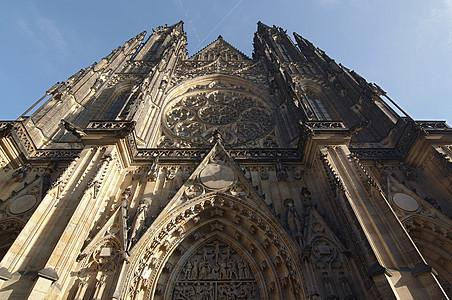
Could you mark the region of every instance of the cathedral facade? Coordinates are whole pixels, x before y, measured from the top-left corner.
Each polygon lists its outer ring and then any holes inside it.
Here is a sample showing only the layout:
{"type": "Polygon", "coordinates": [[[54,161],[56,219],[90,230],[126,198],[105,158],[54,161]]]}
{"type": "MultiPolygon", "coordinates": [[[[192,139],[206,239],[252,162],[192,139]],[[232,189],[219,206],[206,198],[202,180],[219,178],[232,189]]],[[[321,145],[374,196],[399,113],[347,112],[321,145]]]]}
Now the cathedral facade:
{"type": "Polygon", "coordinates": [[[444,121],[414,121],[376,85],[369,83],[355,72],[339,64],[298,34],[294,34],[294,41],[280,28],[259,23],[254,39],[254,51],[251,59],[220,37],[190,58],[186,49],[186,36],[181,22],[174,25],[157,27],[145,40],[145,32],[134,37],[103,59],[50,88],[32,109],[14,121],[0,121],[0,299],[115,299],[210,300],[229,299],[447,299],[452,293],[452,130],[444,121]]]}

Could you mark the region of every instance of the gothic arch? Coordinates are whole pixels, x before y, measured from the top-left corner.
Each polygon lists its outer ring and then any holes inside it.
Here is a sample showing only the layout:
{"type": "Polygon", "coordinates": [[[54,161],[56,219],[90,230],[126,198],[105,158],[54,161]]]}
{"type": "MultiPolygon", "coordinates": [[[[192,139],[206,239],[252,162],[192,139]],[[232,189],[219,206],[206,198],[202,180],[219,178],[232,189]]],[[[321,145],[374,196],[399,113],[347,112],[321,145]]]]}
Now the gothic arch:
{"type": "Polygon", "coordinates": [[[332,104],[325,89],[328,88],[322,83],[316,82],[312,80],[306,80],[300,79],[298,83],[298,87],[296,90],[298,98],[306,102],[306,107],[309,107],[308,112],[310,115],[310,117],[314,117],[320,120],[340,120],[340,116],[332,104]]]}
{"type": "Polygon", "coordinates": [[[119,271],[123,260],[122,255],[123,252],[120,241],[113,235],[107,235],[91,245],[90,245],[78,256],[83,259],[80,261],[76,279],[70,292],[68,298],[71,299],[89,299],[93,298],[98,299],[111,297],[114,287],[119,275],[119,271]]]}
{"type": "MultiPolygon", "coordinates": [[[[230,281],[224,280],[221,276],[222,269],[220,267],[221,263],[211,262],[213,266],[217,266],[218,270],[214,272],[219,273],[216,279],[223,279],[222,281],[214,283],[230,284],[254,288],[255,297],[251,299],[268,299],[266,292],[266,282],[260,269],[259,262],[254,259],[252,254],[242,245],[225,233],[217,230],[209,234],[206,234],[202,240],[200,240],[189,246],[185,254],[180,256],[175,268],[172,271],[166,282],[159,279],[158,286],[165,286],[165,292],[162,298],[165,300],[172,300],[172,295],[174,294],[175,286],[181,278],[182,272],[190,261],[189,259],[195,255],[197,251],[204,249],[208,247],[212,248],[222,244],[227,246],[228,251],[232,251],[235,255],[234,262],[231,258],[231,263],[237,263],[241,260],[245,261],[250,269],[250,274],[244,278],[240,278],[237,273],[231,276],[230,281]],[[264,291],[262,292],[259,298],[259,291],[264,291]]],[[[207,227],[218,226],[218,222],[226,226],[231,225],[221,221],[212,220],[203,224],[199,227],[192,231],[192,233],[202,229],[202,227],[207,227]]],[[[180,254],[185,247],[182,242],[178,248],[183,247],[179,250],[180,254]]],[[[269,277],[277,278],[277,274],[275,273],[269,277]]],[[[196,286],[196,278],[191,283],[196,286]]],[[[237,265],[234,265],[235,272],[237,272],[237,265]]],[[[213,269],[208,271],[213,274],[213,269]]],[[[221,262],[225,264],[225,259],[221,262]]],[[[211,277],[215,281],[215,276],[211,277]]],[[[168,269],[169,266],[164,267],[168,269]]]]}
{"type": "Polygon", "coordinates": [[[17,237],[22,230],[25,225],[24,221],[16,217],[9,217],[0,221],[0,262],[6,253],[14,242],[17,237]]]}
{"type": "Polygon", "coordinates": [[[401,222],[406,228],[422,255],[430,266],[434,269],[440,282],[448,295],[452,295],[452,228],[451,226],[438,221],[426,216],[416,215],[410,215],[401,222]]]}
{"type": "Polygon", "coordinates": [[[167,207],[154,222],[153,230],[147,232],[140,242],[132,251],[125,286],[122,292],[125,299],[160,299],[158,293],[165,294],[165,288],[157,286],[161,276],[171,276],[170,271],[163,271],[168,262],[172,265],[180,259],[177,255],[173,256],[176,249],[186,241],[187,245],[212,238],[228,243],[249,262],[256,278],[259,282],[259,289],[267,289],[260,294],[261,299],[301,299],[305,298],[305,285],[301,267],[298,263],[299,253],[298,249],[278,222],[261,209],[265,208],[235,196],[217,192],[205,194],[190,200],[173,208],[167,207]]]}
{"type": "Polygon", "coordinates": [[[106,110],[103,112],[106,119],[114,119],[118,117],[123,115],[123,109],[127,106],[129,106],[129,102],[131,97],[135,97],[138,95],[132,96],[137,93],[133,88],[136,84],[136,80],[128,79],[121,82],[115,85],[111,93],[110,99],[105,107],[106,110]]]}
{"type": "MultiPolygon", "coordinates": [[[[106,88],[101,89],[95,85],[91,88],[91,96],[85,105],[85,109],[78,115],[74,119],[73,123],[81,126],[85,126],[92,120],[104,119],[108,117],[112,119],[109,113],[120,95],[120,94],[129,90],[132,92],[133,87],[137,84],[137,80],[133,78],[121,78],[117,77],[112,79],[112,80],[106,88]]],[[[101,79],[98,84],[103,86],[104,82],[101,79]]],[[[70,119],[67,120],[72,122],[70,119]]]]}

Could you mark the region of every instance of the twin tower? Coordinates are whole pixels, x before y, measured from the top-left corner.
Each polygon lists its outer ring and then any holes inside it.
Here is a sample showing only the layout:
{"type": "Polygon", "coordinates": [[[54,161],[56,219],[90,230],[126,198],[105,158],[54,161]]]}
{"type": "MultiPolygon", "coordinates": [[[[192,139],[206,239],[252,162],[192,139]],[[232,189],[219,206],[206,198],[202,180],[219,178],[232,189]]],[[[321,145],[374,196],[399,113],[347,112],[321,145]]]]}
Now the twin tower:
{"type": "Polygon", "coordinates": [[[445,122],[413,120],[394,103],[379,86],[367,82],[355,72],[339,64],[298,34],[291,40],[283,29],[258,23],[252,59],[241,53],[221,37],[191,57],[187,55],[186,36],[181,22],[171,26],[160,26],[144,41],[146,32],[139,34],[98,62],[50,88],[32,109],[14,121],[0,121],[0,299],[100,299],[229,300],[262,299],[447,299],[452,293],[452,130],[445,122]]]}

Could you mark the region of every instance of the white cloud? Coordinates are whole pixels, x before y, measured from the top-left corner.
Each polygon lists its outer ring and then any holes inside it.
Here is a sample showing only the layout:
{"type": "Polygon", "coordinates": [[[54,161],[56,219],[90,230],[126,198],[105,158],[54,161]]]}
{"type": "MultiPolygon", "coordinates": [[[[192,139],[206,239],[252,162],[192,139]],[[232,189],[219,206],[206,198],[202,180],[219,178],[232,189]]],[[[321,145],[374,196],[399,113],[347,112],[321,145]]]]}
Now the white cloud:
{"type": "Polygon", "coordinates": [[[25,21],[21,20],[19,20],[18,23],[19,26],[22,30],[24,32],[30,37],[34,37],[34,34],[30,29],[28,25],[25,21]]]}
{"type": "Polygon", "coordinates": [[[59,30],[55,21],[50,19],[38,16],[35,18],[30,18],[26,20],[18,20],[17,24],[20,29],[28,38],[32,40],[41,48],[45,47],[50,45],[54,47],[64,54],[68,54],[68,44],[62,33],[59,30]]]}
{"type": "Polygon", "coordinates": [[[68,45],[66,41],[61,33],[58,29],[55,21],[45,18],[42,18],[38,19],[38,25],[41,31],[43,31],[47,36],[55,45],[61,52],[67,53],[68,49],[68,45]]]}
{"type": "Polygon", "coordinates": [[[452,0],[444,0],[440,2],[434,2],[438,5],[431,7],[428,16],[425,18],[420,20],[419,25],[418,31],[420,39],[424,40],[428,40],[432,41],[434,39],[437,41],[442,41],[452,45],[452,0]]]}

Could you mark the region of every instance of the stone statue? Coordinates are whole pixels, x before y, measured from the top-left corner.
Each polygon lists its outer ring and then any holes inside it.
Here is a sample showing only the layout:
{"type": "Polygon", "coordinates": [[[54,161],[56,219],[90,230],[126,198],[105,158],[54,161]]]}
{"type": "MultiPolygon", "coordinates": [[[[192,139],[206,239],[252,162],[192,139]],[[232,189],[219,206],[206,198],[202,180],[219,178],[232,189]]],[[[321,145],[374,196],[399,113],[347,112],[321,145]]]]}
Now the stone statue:
{"type": "Polygon", "coordinates": [[[287,231],[288,229],[289,234],[297,240],[297,242],[302,242],[303,233],[304,227],[301,219],[294,205],[294,203],[293,199],[289,198],[288,198],[284,200],[285,214],[285,225],[287,231]]]}

